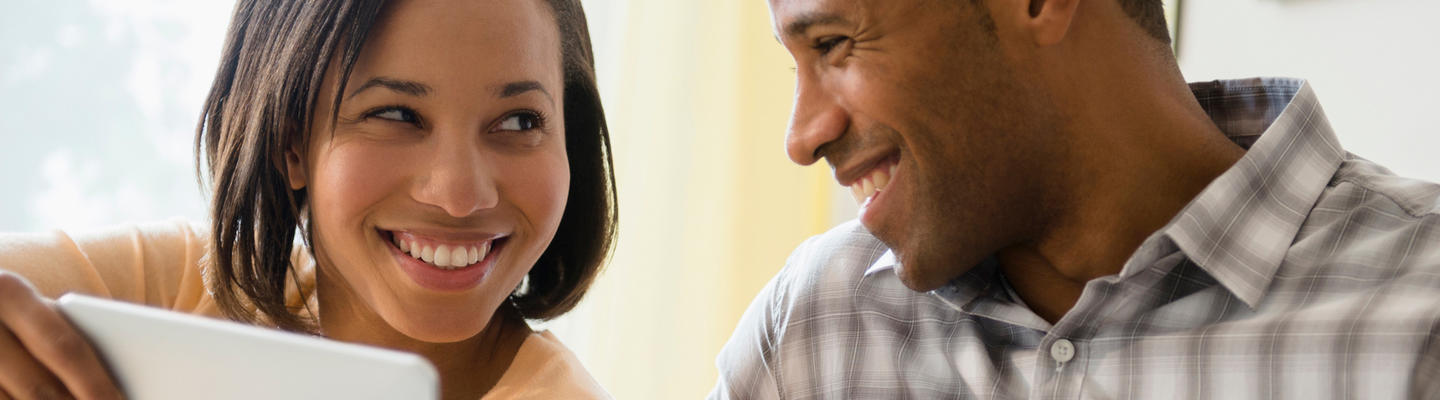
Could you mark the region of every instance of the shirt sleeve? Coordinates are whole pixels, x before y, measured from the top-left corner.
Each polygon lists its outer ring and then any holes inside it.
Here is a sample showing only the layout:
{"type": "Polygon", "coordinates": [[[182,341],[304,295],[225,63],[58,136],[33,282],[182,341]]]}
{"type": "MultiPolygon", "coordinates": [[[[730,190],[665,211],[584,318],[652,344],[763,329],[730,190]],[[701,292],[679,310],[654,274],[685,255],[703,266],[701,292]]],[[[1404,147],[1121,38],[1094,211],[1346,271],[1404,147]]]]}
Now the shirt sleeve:
{"type": "Polygon", "coordinates": [[[708,399],[780,399],[780,345],[796,296],[800,296],[811,279],[800,264],[806,264],[811,256],[809,250],[820,236],[807,240],[796,248],[787,261],[785,266],[760,291],[742,316],[734,333],[717,357],[716,364],[719,371],[719,378],[708,399]]]}
{"type": "Polygon", "coordinates": [[[717,357],[716,364],[719,371],[719,378],[708,398],[713,400],[722,399],[779,399],[778,386],[773,367],[776,350],[776,311],[773,305],[778,304],[777,288],[780,277],[776,276],[768,283],[751,303],[741,318],[734,333],[717,357]]]}
{"type": "Polygon", "coordinates": [[[199,263],[205,248],[205,241],[194,226],[183,220],[176,219],[164,222],[130,225],[72,234],[59,230],[46,233],[0,233],[0,268],[18,274],[31,282],[46,297],[55,298],[69,291],[190,313],[213,309],[213,302],[206,293],[199,263]]]}
{"type": "Polygon", "coordinates": [[[1430,336],[1421,353],[1414,372],[1411,378],[1412,385],[1409,396],[1416,399],[1435,399],[1440,398],[1440,379],[1435,379],[1440,376],[1440,332],[1432,331],[1430,336]]]}

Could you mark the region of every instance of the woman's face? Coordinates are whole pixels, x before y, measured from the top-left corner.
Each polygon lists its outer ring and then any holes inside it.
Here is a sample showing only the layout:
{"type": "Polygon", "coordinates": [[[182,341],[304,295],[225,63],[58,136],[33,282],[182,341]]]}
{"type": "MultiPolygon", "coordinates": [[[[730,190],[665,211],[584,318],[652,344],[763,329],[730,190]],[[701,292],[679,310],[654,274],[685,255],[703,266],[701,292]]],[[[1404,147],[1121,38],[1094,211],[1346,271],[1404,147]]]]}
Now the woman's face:
{"type": "Polygon", "coordinates": [[[345,304],[325,304],[322,315],[344,309],[366,316],[378,316],[401,334],[426,342],[455,342],[472,336],[483,330],[495,311],[522,280],[554,236],[567,200],[569,173],[564,136],[560,41],[550,9],[539,0],[468,1],[410,0],[390,3],[375,25],[348,80],[334,125],[329,118],[338,75],[332,67],[319,98],[304,149],[289,157],[291,187],[308,187],[323,299],[345,299],[345,304]]]}

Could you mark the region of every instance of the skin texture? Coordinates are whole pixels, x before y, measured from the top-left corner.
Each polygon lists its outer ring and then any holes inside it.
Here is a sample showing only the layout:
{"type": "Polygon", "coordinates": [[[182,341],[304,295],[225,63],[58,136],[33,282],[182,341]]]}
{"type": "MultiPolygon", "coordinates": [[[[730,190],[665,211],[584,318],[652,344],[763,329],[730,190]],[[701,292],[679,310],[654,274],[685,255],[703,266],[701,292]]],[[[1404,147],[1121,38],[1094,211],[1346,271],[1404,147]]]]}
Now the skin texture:
{"type": "Polygon", "coordinates": [[[770,0],[775,33],[797,64],[797,98],[786,143],[791,159],[804,166],[823,160],[831,165],[840,184],[848,186],[889,160],[897,165],[889,184],[861,210],[860,222],[895,252],[902,264],[896,270],[902,282],[916,291],[930,291],[958,278],[987,257],[997,257],[1007,278],[1036,313],[1054,323],[1076,303],[1086,281],[1117,272],[1144,238],[1161,227],[1210,182],[1242,156],[1244,151],[1224,138],[1192,97],[1166,46],[1149,36],[1112,0],[1007,0],[963,1],[909,0],[770,0]]]}
{"type": "MultiPolygon", "coordinates": [[[[356,62],[333,125],[328,101],[318,101],[306,144],[288,154],[287,169],[292,188],[308,188],[312,202],[320,325],[327,337],[416,352],[429,358],[440,369],[445,398],[476,398],[495,384],[529,331],[521,318],[502,306],[553,238],[565,205],[569,179],[563,125],[561,59],[557,29],[548,6],[535,0],[485,2],[413,0],[389,4],[356,62]],[[431,238],[460,240],[492,234],[507,235],[493,270],[472,287],[461,290],[433,290],[420,285],[402,270],[385,232],[414,232],[431,238]],[[373,78],[387,79],[391,84],[369,85],[373,78]]],[[[319,99],[333,98],[339,74],[329,72],[319,99]]]]}

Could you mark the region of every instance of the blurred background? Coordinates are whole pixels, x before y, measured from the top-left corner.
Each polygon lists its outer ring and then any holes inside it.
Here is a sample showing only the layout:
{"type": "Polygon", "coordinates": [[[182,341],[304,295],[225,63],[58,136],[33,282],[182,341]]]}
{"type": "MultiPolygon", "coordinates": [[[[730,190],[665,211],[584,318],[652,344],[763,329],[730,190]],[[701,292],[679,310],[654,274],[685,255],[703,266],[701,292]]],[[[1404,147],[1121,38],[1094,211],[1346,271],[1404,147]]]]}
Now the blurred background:
{"type": "MultiPolygon", "coordinates": [[[[557,332],[617,399],[701,398],[715,382],[713,359],[754,294],[781,266],[795,244],[853,216],[856,208],[823,167],[797,167],[785,158],[782,142],[793,91],[792,61],[772,36],[764,1],[588,0],[586,4],[596,47],[600,85],[611,124],[622,217],[618,247],[610,266],[578,310],[545,326],[557,332]]],[[[0,231],[75,230],[178,216],[203,219],[206,205],[195,181],[191,143],[199,108],[214,72],[232,0],[6,0],[7,12],[0,14],[0,178],[0,231]]],[[[1440,142],[1433,114],[1440,106],[1440,51],[1435,50],[1440,28],[1430,18],[1440,12],[1440,2],[1425,0],[1190,0],[1169,2],[1179,23],[1179,63],[1191,81],[1259,76],[1290,76],[1310,79],[1345,147],[1405,175],[1440,181],[1440,163],[1433,159],[1440,142]]]]}

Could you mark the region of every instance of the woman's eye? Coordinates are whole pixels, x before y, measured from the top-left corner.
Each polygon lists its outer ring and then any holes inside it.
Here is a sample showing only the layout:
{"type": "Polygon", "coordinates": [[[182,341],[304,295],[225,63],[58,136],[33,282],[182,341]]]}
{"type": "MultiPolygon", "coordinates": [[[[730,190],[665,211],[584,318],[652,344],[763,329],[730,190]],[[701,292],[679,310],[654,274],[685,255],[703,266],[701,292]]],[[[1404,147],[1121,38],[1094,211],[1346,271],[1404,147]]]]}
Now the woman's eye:
{"type": "Polygon", "coordinates": [[[367,114],[368,117],[377,118],[399,122],[418,124],[420,120],[418,116],[414,111],[401,107],[386,107],[371,112],[367,114]]]}
{"type": "Polygon", "coordinates": [[[537,114],[525,112],[511,115],[502,120],[496,130],[501,131],[526,131],[539,128],[543,126],[543,119],[537,114]]]}

